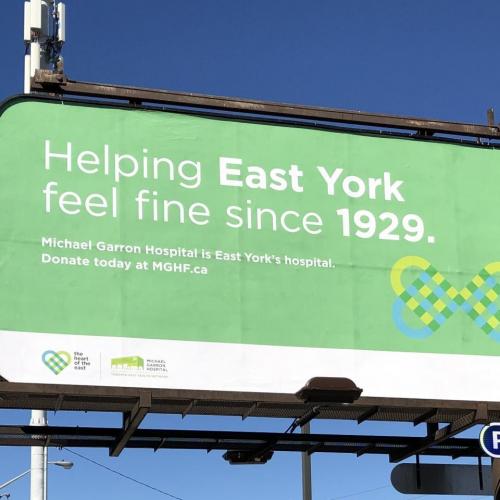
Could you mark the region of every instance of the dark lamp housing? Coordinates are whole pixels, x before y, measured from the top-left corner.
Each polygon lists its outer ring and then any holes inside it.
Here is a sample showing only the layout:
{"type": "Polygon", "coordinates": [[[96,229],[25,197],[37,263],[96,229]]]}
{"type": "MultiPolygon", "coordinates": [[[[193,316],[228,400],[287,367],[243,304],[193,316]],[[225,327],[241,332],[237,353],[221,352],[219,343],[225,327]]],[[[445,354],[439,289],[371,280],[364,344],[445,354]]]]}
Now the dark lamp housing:
{"type": "Polygon", "coordinates": [[[238,451],[232,450],[226,452],[222,457],[232,465],[247,465],[264,464],[273,457],[273,451],[266,451],[260,454],[256,454],[251,452],[238,451]]]}
{"type": "Polygon", "coordinates": [[[352,403],[358,399],[362,393],[362,389],[358,388],[354,382],[347,378],[325,377],[314,377],[307,382],[305,386],[296,393],[297,398],[307,403],[352,403]]]}

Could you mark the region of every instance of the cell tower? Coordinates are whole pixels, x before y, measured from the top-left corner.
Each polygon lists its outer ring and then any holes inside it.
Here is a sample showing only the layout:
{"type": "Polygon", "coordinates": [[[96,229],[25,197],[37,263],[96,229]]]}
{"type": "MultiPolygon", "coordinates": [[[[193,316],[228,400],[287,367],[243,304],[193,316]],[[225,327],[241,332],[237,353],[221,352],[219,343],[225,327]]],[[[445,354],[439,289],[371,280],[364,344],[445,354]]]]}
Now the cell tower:
{"type": "Polygon", "coordinates": [[[31,81],[37,70],[46,70],[57,73],[63,74],[63,59],[61,55],[62,47],[65,41],[65,3],[55,0],[33,0],[24,2],[24,34],[25,48],[24,93],[30,93],[31,81]]]}

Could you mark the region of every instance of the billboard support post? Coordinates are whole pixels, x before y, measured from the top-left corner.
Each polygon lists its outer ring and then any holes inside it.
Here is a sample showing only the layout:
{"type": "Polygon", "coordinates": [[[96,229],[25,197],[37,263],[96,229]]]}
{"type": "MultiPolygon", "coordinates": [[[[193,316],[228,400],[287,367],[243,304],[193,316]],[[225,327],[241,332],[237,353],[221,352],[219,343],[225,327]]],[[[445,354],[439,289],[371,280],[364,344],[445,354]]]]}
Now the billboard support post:
{"type": "MultiPolygon", "coordinates": [[[[302,482],[303,500],[312,500],[312,483],[311,478],[312,474],[311,461],[311,456],[309,452],[304,452],[301,454],[302,466],[302,482]]],[[[301,426],[301,434],[310,434],[310,422],[307,422],[305,425],[301,426]]]]}
{"type": "Polygon", "coordinates": [[[500,500],[500,459],[492,459],[492,482],[493,496],[494,500],[500,500]]]}
{"type": "MultiPolygon", "coordinates": [[[[47,484],[47,447],[43,446],[31,446],[31,487],[30,500],[46,500],[47,484]]],[[[32,410],[30,426],[43,427],[47,425],[47,412],[44,410],[32,410]]]]}

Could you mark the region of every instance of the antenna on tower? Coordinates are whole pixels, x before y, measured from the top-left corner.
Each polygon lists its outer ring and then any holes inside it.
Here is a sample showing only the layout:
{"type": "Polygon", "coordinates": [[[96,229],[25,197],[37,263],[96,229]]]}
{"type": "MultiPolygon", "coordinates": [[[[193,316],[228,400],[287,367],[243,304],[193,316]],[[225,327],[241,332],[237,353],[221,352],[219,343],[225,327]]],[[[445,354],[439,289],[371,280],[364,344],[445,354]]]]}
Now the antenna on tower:
{"type": "Polygon", "coordinates": [[[24,76],[24,93],[29,94],[31,90],[31,80],[35,75],[36,71],[41,70],[63,75],[64,71],[63,59],[61,55],[62,48],[66,38],[65,21],[66,8],[63,2],[56,0],[32,0],[24,2],[24,31],[25,53],[24,76]]]}

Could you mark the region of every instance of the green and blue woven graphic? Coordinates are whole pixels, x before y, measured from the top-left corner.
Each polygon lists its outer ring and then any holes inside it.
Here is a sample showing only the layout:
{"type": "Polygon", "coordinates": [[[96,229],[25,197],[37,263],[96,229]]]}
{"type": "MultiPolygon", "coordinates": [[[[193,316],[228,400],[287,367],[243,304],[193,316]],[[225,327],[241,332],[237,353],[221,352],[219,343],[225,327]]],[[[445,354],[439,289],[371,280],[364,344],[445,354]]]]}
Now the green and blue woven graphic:
{"type": "Polygon", "coordinates": [[[453,287],[446,278],[425,259],[415,256],[408,256],[399,260],[393,267],[391,274],[391,280],[392,288],[398,296],[393,307],[393,318],[396,325],[402,332],[410,337],[421,339],[427,337],[436,331],[458,310],[464,311],[481,330],[495,340],[500,342],[500,284],[494,275],[500,273],[500,262],[494,262],[487,265],[460,291],[453,287]],[[409,268],[422,269],[417,278],[409,286],[404,286],[402,282],[402,273],[409,268]],[[405,308],[411,309],[423,326],[419,328],[413,328],[406,323],[403,317],[405,308]]]}
{"type": "Polygon", "coordinates": [[[48,350],[43,353],[42,358],[43,363],[56,375],[58,375],[66,368],[70,365],[71,361],[71,355],[65,351],[56,352],[52,350],[48,350]]]}

